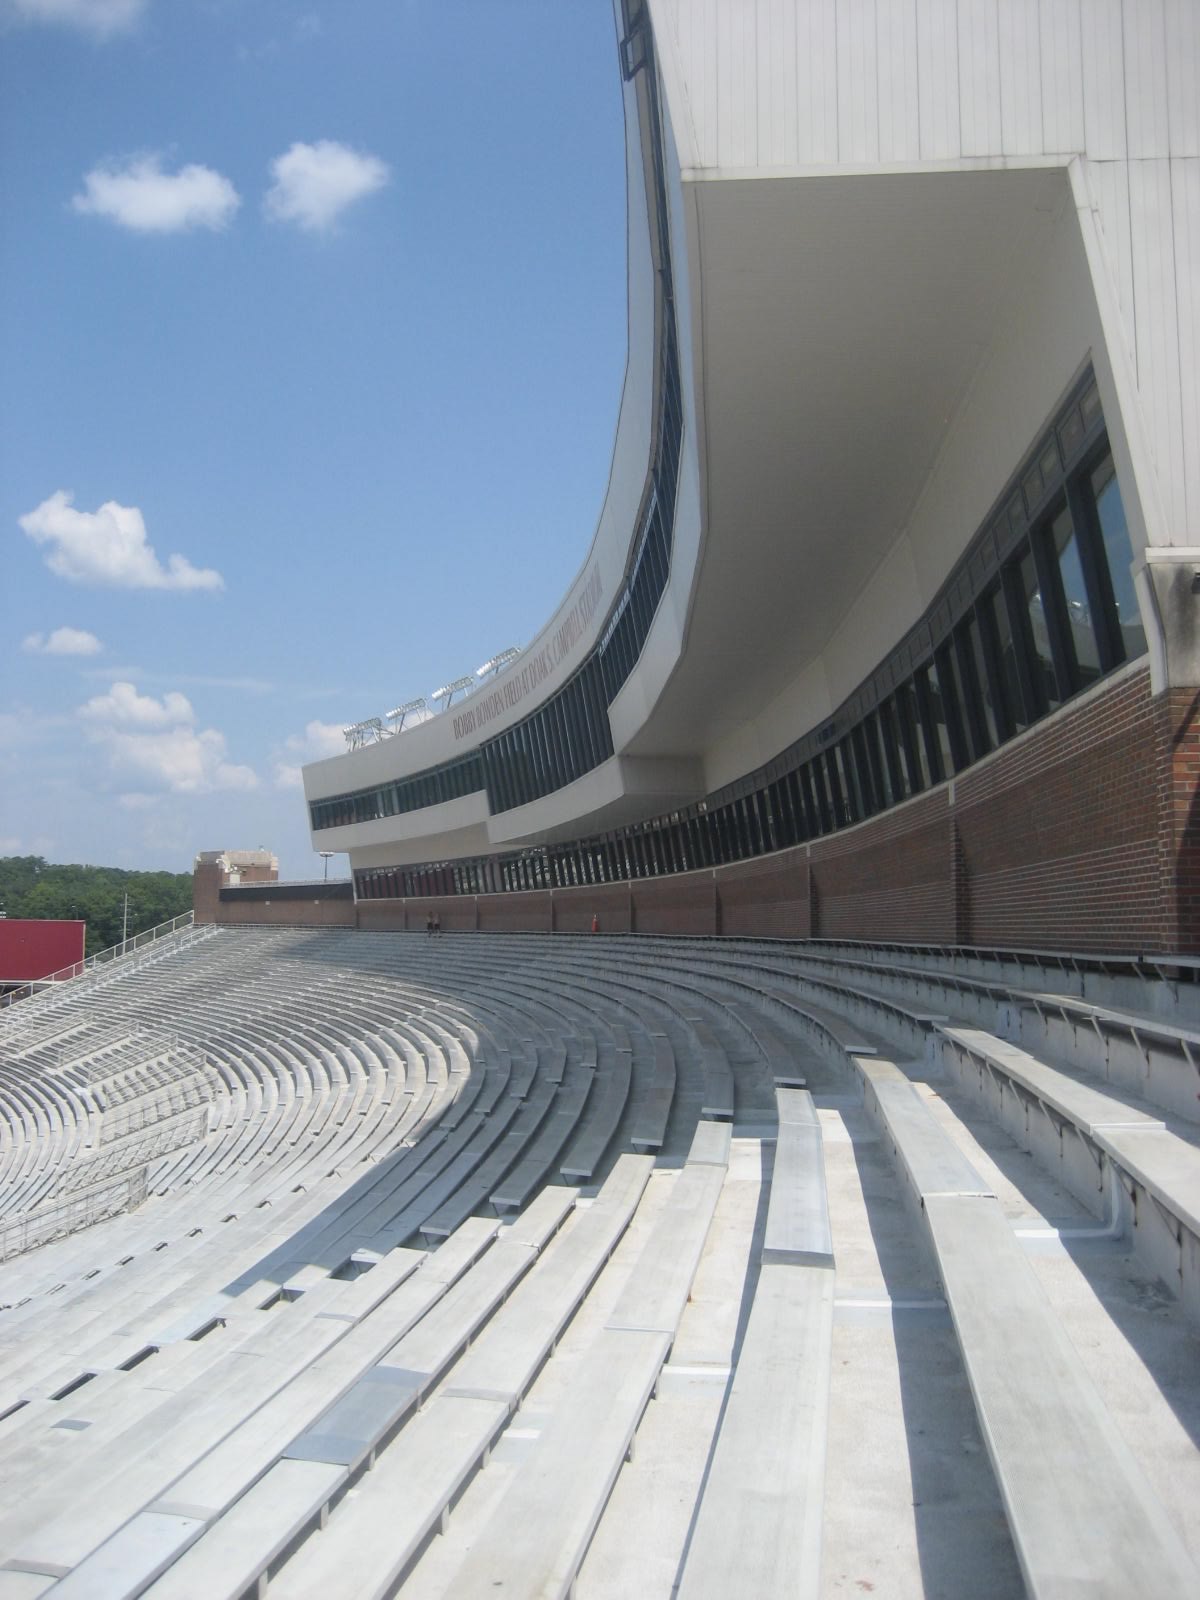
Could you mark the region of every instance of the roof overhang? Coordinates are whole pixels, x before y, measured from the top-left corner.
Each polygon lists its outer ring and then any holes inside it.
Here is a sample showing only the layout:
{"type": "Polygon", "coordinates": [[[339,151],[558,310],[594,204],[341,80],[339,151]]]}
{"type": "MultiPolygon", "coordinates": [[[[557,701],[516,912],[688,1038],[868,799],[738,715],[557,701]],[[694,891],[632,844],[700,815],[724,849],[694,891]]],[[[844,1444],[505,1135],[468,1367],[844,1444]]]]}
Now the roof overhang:
{"type": "MultiPolygon", "coordinates": [[[[903,534],[989,346],[1002,337],[1069,192],[1065,167],[1045,164],[1015,169],[984,164],[973,170],[912,169],[729,176],[685,175],[702,482],[703,541],[688,612],[687,644],[670,682],[629,751],[662,754],[698,753],[745,723],[746,717],[815,665],[866,584],[903,534]]],[[[898,607],[894,636],[877,640],[879,660],[914,619],[898,607]]]]}

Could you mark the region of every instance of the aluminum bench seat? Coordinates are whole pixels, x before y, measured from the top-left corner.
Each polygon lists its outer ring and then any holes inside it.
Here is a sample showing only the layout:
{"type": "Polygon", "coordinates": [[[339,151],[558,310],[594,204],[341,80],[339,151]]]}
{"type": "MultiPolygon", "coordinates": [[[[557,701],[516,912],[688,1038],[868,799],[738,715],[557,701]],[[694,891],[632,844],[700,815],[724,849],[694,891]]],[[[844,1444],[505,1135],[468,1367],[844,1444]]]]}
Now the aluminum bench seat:
{"type": "Polygon", "coordinates": [[[1200,1030],[1154,1012],[1131,1010],[1128,1005],[1101,1003],[1080,992],[1060,993],[1054,986],[1073,973],[1083,982],[1078,963],[1128,965],[1128,957],[1044,957],[1051,970],[1033,966],[1033,953],[1004,952],[1009,964],[1014,956],[1021,958],[1017,974],[1000,970],[990,976],[978,969],[979,962],[961,959],[949,966],[950,952],[942,952],[937,964],[913,965],[914,949],[900,946],[893,954],[856,947],[817,951],[805,945],[792,956],[788,969],[771,960],[770,971],[817,976],[823,981],[838,973],[850,973],[870,984],[913,989],[977,1024],[992,1029],[1006,1013],[1019,1019],[1022,1041],[1047,1048],[1071,1062],[1142,1094],[1169,1111],[1197,1120],[1197,1073],[1200,1069],[1200,1030]],[[1026,1019],[1037,1016],[1042,1038],[1031,1041],[1026,1019]],[[1030,986],[1040,977],[1044,988],[1030,986]]]}
{"type": "Polygon", "coordinates": [[[316,1460],[341,1465],[352,1472],[375,1453],[492,1314],[505,1295],[531,1269],[541,1248],[574,1204],[575,1194],[565,1191],[525,1215],[523,1229],[509,1230],[509,1237],[499,1239],[477,1265],[451,1286],[435,1305],[326,1412],[288,1445],[281,1459],[316,1460]]]}
{"type": "Polygon", "coordinates": [[[312,1428],[396,1342],[406,1334],[471,1269],[491,1244],[499,1224],[473,1218],[385,1301],[294,1378],[160,1492],[172,1503],[184,1502],[202,1509],[209,1520],[218,1517],[269,1468],[297,1438],[312,1428]]]}
{"type": "Polygon", "coordinates": [[[626,1041],[616,1045],[614,1061],[610,1069],[599,1077],[593,1088],[593,1105],[583,1126],[578,1131],[560,1162],[559,1171],[565,1182],[589,1181],[614,1138],[629,1100],[632,1077],[632,1052],[627,1033],[622,1029],[619,1036],[626,1041]]]}
{"type": "Polygon", "coordinates": [[[676,1066],[674,1050],[665,1032],[657,1031],[650,1034],[654,1053],[654,1064],[649,1087],[640,1097],[641,1103],[636,1105],[630,1141],[635,1149],[656,1150],[663,1144],[676,1089],[676,1066]]]}
{"type": "Polygon", "coordinates": [[[703,1248],[724,1177],[729,1145],[729,1125],[701,1124],[694,1145],[607,1321],[578,1360],[566,1394],[549,1419],[451,1581],[452,1591],[465,1595],[503,1594],[513,1600],[568,1593],[669,1353],[703,1248]]]}
{"type": "Polygon", "coordinates": [[[575,1213],[570,1224],[548,1244],[536,1266],[495,1313],[487,1329],[453,1368],[442,1393],[501,1400],[513,1411],[619,1241],[640,1202],[653,1167],[652,1156],[621,1155],[593,1203],[575,1213]]]}
{"type": "MultiPolygon", "coordinates": [[[[344,1469],[317,1462],[281,1461],[206,1533],[203,1521],[191,1546],[149,1589],[124,1588],[120,1593],[122,1598],[142,1593],[156,1600],[237,1599],[308,1524],[317,1519],[347,1477],[344,1469]]],[[[104,1553],[103,1549],[75,1570],[70,1579],[81,1584],[75,1591],[81,1599],[93,1593],[87,1587],[92,1566],[104,1553]]],[[[130,1526],[146,1525],[165,1513],[146,1510],[130,1526]]]]}
{"type": "Polygon", "coordinates": [[[758,990],[764,1000],[811,1030],[833,1042],[836,1049],[844,1054],[864,1055],[878,1053],[878,1045],[870,1032],[864,1032],[860,1024],[852,1022],[827,1006],[819,1004],[800,994],[766,986],[758,990]]]}
{"type": "MultiPolygon", "coordinates": [[[[506,1405],[495,1400],[438,1396],[413,1418],[370,1473],[359,1482],[355,1499],[342,1501],[328,1529],[308,1542],[300,1559],[289,1562],[269,1586],[277,1600],[326,1600],[340,1592],[353,1595],[356,1600],[383,1600],[478,1465],[509,1418],[506,1405]]],[[[191,1600],[195,1590],[151,1590],[147,1600],[191,1600]]],[[[213,1600],[223,1591],[211,1590],[213,1600]]]]}
{"type": "MultiPolygon", "coordinates": [[[[237,1596],[319,1515],[343,1482],[411,1412],[424,1389],[452,1357],[452,1349],[462,1330],[477,1327],[507,1283],[528,1269],[530,1259],[561,1221],[565,1211],[558,1199],[534,1209],[470,1272],[445,1289],[444,1306],[452,1313],[419,1348],[440,1348],[432,1370],[423,1374],[399,1364],[414,1346],[408,1337],[368,1369],[299,1435],[242,1497],[234,1500],[228,1480],[216,1480],[208,1470],[209,1499],[223,1495],[231,1508],[214,1521],[212,1505],[188,1499],[202,1484],[204,1470],[177,1483],[143,1515],[185,1514],[198,1519],[203,1534],[206,1518],[212,1526],[186,1566],[164,1579],[164,1593],[237,1596]],[[193,1590],[178,1585],[202,1581],[217,1585],[193,1590]],[[443,1344],[447,1326],[451,1331],[451,1350],[443,1344]],[[488,1282],[480,1294],[480,1276],[488,1282]]],[[[424,1322],[418,1322],[413,1334],[420,1338],[424,1322]]],[[[120,1591],[131,1600],[141,1590],[120,1591]]]]}
{"type": "Polygon", "coordinates": [[[0,1547],[11,1565],[67,1571],[81,1562],[168,1485],[172,1478],[227,1434],[240,1419],[270,1398],[319,1354],[344,1335],[346,1325],[329,1319],[314,1319],[300,1324],[295,1337],[284,1340],[276,1329],[264,1330],[268,1349],[259,1350],[247,1339],[221,1365],[216,1382],[213,1368],[193,1384],[166,1397],[162,1405],[104,1446],[105,1460],[119,1451],[121,1473],[100,1473],[82,1434],[83,1455],[64,1473],[0,1517],[0,1547]]]}
{"type": "Polygon", "coordinates": [[[1167,1129],[1160,1118],[1042,1061],[1018,1047],[977,1030],[941,1028],[942,1056],[960,1075],[973,1070],[986,1096],[1000,1096],[999,1115],[1022,1145],[1036,1150],[1072,1191],[1093,1210],[1114,1212],[1113,1223],[1131,1223],[1134,1247],[1187,1303],[1193,1317],[1200,1313],[1200,1146],[1167,1129]]]}
{"type": "Polygon", "coordinates": [[[575,1068],[569,1082],[560,1087],[551,1102],[549,1112],[519,1159],[489,1195],[490,1202],[498,1213],[522,1210],[533,1194],[546,1180],[565,1145],[578,1128],[587,1108],[594,1084],[594,1069],[587,1067],[575,1068]]]}
{"type": "Polygon", "coordinates": [[[798,1055],[795,1044],[785,1039],[783,1035],[763,1013],[748,1015],[744,1004],[730,1007],[732,1014],[742,1025],[763,1057],[776,1087],[804,1089],[807,1085],[809,1076],[806,1064],[798,1055]]]}
{"type": "Polygon", "coordinates": [[[834,1290],[834,1266],[819,1123],[807,1092],[778,1089],[779,1126],[758,1281],[702,1495],[678,1593],[682,1600],[721,1600],[732,1594],[817,1596],[819,1592],[824,1465],[828,1414],[834,1290]]]}
{"type": "Polygon", "coordinates": [[[436,1209],[429,1210],[420,1222],[421,1233],[431,1241],[447,1235],[475,1210],[489,1200],[496,1187],[520,1159],[547,1119],[559,1091],[553,1083],[543,1082],[524,1100],[511,1099],[504,1110],[488,1119],[472,1143],[480,1159],[465,1180],[443,1199],[436,1209]]]}
{"type": "Polygon", "coordinates": [[[953,1322],[976,1410],[1030,1595],[1053,1600],[1085,1592],[1099,1600],[1123,1600],[1130,1595],[1165,1597],[1198,1592],[1200,1575],[1081,1364],[995,1197],[897,1068],[884,1060],[859,1059],[870,1105],[889,1137],[919,1203],[953,1322]]]}
{"type": "Polygon", "coordinates": [[[701,1108],[701,1116],[733,1121],[735,1104],[733,1075],[724,1049],[703,1017],[691,1013],[685,1019],[695,1038],[700,1052],[704,1077],[704,1096],[701,1108]]]}

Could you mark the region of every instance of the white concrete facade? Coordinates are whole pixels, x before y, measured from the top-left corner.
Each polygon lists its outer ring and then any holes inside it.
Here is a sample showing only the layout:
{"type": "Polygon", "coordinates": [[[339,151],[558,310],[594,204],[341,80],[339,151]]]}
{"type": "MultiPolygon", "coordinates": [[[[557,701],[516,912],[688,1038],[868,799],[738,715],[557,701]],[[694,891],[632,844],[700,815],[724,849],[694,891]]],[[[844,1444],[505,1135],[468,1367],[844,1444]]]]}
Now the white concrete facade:
{"type": "MultiPolygon", "coordinates": [[[[572,783],[529,804],[491,814],[484,792],[422,810],[314,831],[314,847],[349,851],[352,868],[452,859],[587,834],[693,802],[766,762],[829,717],[925,614],[1058,405],[1089,365],[1095,372],[1128,519],[1156,687],[1200,681],[1191,647],[1191,577],[1200,560],[1200,5],[1182,0],[648,0],[661,107],[683,407],[683,444],[670,575],[637,664],[608,708],[615,755],[572,783]]],[[[463,706],[390,740],[304,769],[307,801],[343,795],[438,767],[527,717],[574,673],[603,635],[627,565],[653,441],[656,312],[645,74],[627,81],[629,355],[609,488],[592,545],[562,606],[518,661],[463,706]],[[487,699],[487,720],[459,716],[487,699]]]]}

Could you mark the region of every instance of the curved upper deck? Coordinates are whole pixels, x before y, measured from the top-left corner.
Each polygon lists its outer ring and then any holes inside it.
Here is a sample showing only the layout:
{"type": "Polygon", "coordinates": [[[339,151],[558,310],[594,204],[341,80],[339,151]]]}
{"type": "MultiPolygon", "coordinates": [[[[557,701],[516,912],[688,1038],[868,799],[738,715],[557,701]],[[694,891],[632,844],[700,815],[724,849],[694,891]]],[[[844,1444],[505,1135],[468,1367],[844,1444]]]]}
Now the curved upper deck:
{"type": "MultiPolygon", "coordinates": [[[[519,659],[460,706],[396,738],[304,769],[315,842],[350,852],[355,869],[482,855],[593,834],[696,805],[764,769],[850,735],[906,685],[939,701],[894,732],[898,760],[936,782],[999,742],[999,731],[971,732],[993,709],[966,701],[985,699],[1010,627],[1024,638],[1026,682],[1010,735],[1142,650],[1158,619],[1138,616],[1128,558],[1180,537],[1168,514],[1175,464],[1152,437],[1090,209],[1088,146],[1112,143],[1102,117],[1067,119],[1011,151],[1012,127],[943,149],[911,136],[931,89],[908,79],[906,58],[878,64],[894,71],[891,129],[874,106],[872,134],[861,134],[862,85],[818,54],[807,65],[834,95],[838,137],[824,145],[797,84],[776,84],[765,61],[734,72],[736,26],[712,32],[690,7],[617,3],[627,130],[629,355],[608,492],[588,555],[558,611],[519,659]],[[1127,544],[1084,595],[1043,547],[1054,503],[1071,500],[1085,569],[1114,555],[1099,534],[1095,469],[1103,455],[1121,481],[1127,544]],[[996,661],[949,661],[943,653],[1000,584],[1011,614],[980,644],[996,661]],[[1020,613],[1019,572],[1026,559],[1035,580],[1020,613]],[[1057,455],[1032,485],[1050,439],[1057,455]]],[[[1007,55],[994,66],[998,93],[1018,70],[1007,55]]]]}

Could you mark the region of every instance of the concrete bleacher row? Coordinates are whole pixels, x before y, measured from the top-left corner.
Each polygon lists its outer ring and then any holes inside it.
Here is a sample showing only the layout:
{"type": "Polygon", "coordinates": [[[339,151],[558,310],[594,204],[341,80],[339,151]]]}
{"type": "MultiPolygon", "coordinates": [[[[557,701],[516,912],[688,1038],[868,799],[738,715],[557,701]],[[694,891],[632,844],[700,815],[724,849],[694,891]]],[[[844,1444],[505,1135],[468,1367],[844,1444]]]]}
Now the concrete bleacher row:
{"type": "Polygon", "coordinates": [[[942,952],[644,938],[418,935],[223,928],[141,968],[14,1006],[0,1031],[0,1203],[14,1238],[85,1188],[141,1177],[144,1201],[8,1259],[0,1276],[0,1596],[299,1596],[879,1594],[1154,1596],[1198,1592],[1200,1447],[1196,1277],[1198,1120],[1187,1093],[1200,1035],[1130,985],[1059,996],[1060,968],[957,972],[942,952]],[[153,1032],[173,1047],[124,1075],[99,1076],[116,1049],[153,1032]]]}

